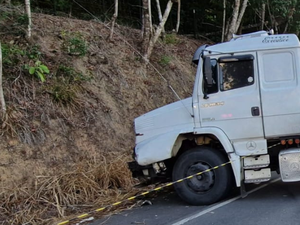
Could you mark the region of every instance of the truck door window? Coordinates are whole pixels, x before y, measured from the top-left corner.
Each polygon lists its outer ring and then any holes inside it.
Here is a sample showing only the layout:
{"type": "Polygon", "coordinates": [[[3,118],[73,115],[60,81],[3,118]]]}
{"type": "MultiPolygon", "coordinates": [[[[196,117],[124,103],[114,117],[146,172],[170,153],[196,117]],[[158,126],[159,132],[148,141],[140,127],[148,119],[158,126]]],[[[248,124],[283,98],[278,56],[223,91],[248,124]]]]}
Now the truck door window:
{"type": "Polygon", "coordinates": [[[227,58],[229,57],[219,59],[221,86],[221,91],[226,91],[243,87],[248,86],[254,84],[254,75],[253,60],[253,56],[248,55],[244,57],[239,56],[237,57],[227,58]]]}
{"type": "Polygon", "coordinates": [[[217,64],[217,60],[215,59],[211,59],[211,65],[212,73],[213,83],[211,87],[208,87],[205,83],[204,88],[204,93],[209,94],[215,93],[218,92],[218,75],[217,64]]]}

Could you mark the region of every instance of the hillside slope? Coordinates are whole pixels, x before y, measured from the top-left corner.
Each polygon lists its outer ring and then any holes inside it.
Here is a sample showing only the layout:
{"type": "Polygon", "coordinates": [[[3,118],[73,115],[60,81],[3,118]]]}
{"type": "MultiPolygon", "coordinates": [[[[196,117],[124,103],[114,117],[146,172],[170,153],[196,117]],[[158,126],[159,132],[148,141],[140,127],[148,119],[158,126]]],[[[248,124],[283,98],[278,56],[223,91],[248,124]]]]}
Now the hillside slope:
{"type": "Polygon", "coordinates": [[[194,52],[201,42],[170,34],[167,43],[158,42],[151,60],[152,64],[161,74],[157,73],[151,65],[144,67],[138,52],[141,38],[140,31],[125,27],[117,26],[113,41],[106,41],[110,31],[105,24],[93,21],[85,21],[40,14],[33,14],[33,37],[29,42],[25,40],[23,28],[16,27],[14,21],[20,18],[8,12],[0,20],[1,41],[4,52],[4,93],[8,109],[7,114],[2,120],[0,163],[0,224],[20,224],[28,222],[32,224],[53,224],[57,219],[118,200],[133,192],[133,182],[125,163],[130,160],[134,143],[133,119],[148,111],[177,100],[161,76],[165,77],[182,99],[192,94],[195,69],[191,65],[191,59],[194,52]],[[30,74],[28,67],[37,67],[37,60],[49,68],[50,73],[45,75],[45,82],[30,74]]]}

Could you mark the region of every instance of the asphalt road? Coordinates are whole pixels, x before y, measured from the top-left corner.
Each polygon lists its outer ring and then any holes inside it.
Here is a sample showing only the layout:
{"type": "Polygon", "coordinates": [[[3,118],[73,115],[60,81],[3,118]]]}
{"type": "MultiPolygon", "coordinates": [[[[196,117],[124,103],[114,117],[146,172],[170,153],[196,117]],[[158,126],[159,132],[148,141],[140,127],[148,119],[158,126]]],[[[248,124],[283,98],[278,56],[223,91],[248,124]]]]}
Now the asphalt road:
{"type": "Polygon", "coordinates": [[[106,217],[100,220],[90,223],[90,225],[177,225],[222,225],[226,224],[231,225],[266,225],[270,224],[275,225],[296,225],[300,224],[300,183],[284,183],[275,176],[271,182],[258,185],[251,185],[245,186],[249,195],[245,198],[241,198],[238,191],[232,194],[228,199],[209,206],[190,206],[179,199],[175,192],[171,189],[167,192],[160,193],[158,196],[146,199],[151,201],[152,205],[145,205],[140,207],[125,211],[119,214],[106,217]]]}

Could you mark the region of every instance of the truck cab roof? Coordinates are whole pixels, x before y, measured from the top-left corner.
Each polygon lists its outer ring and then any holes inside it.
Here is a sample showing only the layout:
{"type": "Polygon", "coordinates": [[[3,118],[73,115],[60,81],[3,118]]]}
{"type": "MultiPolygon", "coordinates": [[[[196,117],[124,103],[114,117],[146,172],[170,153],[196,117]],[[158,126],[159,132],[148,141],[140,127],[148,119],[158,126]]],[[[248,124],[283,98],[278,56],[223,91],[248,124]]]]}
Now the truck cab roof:
{"type": "Polygon", "coordinates": [[[298,37],[294,34],[285,34],[271,35],[266,31],[260,31],[252,33],[241,35],[234,35],[232,39],[228,42],[226,42],[206,47],[203,53],[205,55],[209,55],[222,54],[226,53],[231,54],[239,52],[252,51],[265,50],[278,49],[287,48],[300,47],[300,43],[298,37]]]}

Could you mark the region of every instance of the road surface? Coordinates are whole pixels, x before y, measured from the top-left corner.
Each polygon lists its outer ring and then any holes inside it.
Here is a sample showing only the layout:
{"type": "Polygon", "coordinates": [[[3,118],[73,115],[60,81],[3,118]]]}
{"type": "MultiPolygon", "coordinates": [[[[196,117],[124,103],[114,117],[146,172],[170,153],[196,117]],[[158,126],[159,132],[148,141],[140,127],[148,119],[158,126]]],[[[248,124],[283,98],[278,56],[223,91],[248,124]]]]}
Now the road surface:
{"type": "Polygon", "coordinates": [[[172,189],[168,192],[160,193],[158,197],[145,199],[150,200],[153,205],[145,205],[140,207],[125,211],[119,214],[110,216],[89,224],[92,225],[181,225],[222,225],[226,224],[231,225],[266,225],[270,224],[275,225],[295,225],[300,224],[300,183],[283,183],[276,175],[271,182],[258,185],[250,185],[246,186],[248,196],[242,199],[237,191],[231,195],[228,199],[209,206],[190,206],[181,200],[172,189]]]}

